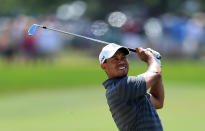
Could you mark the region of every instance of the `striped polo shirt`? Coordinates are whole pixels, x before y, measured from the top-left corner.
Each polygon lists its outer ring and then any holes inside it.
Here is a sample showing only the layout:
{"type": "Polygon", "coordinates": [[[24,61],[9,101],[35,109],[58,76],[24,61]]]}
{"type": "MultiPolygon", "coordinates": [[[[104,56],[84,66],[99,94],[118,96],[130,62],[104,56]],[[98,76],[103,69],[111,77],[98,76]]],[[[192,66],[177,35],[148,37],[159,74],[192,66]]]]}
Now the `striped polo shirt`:
{"type": "Polygon", "coordinates": [[[106,94],[107,102],[109,106],[113,118],[117,126],[120,131],[163,131],[163,130],[160,119],[157,113],[150,100],[150,96],[146,91],[146,83],[144,77],[141,75],[137,76],[129,76],[118,78],[113,78],[106,80],[103,84],[106,90],[106,94]]]}

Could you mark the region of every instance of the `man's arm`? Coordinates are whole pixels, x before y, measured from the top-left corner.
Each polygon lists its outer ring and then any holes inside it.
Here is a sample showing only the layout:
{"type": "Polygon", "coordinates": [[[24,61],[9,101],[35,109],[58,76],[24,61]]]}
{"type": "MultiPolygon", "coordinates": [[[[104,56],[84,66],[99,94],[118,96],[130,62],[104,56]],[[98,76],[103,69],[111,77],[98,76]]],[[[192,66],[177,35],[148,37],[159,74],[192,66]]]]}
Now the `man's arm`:
{"type": "Polygon", "coordinates": [[[150,92],[150,99],[153,105],[156,109],[159,109],[163,107],[164,99],[164,89],[162,81],[162,78],[161,78],[151,87],[150,92]]]}
{"type": "Polygon", "coordinates": [[[153,54],[149,51],[145,49],[141,48],[136,48],[136,50],[140,59],[148,64],[148,68],[146,72],[142,74],[145,79],[146,83],[146,89],[149,89],[151,86],[150,95],[150,99],[153,105],[156,109],[162,108],[164,100],[164,90],[162,82],[161,70],[161,66],[157,63],[153,54]]]}

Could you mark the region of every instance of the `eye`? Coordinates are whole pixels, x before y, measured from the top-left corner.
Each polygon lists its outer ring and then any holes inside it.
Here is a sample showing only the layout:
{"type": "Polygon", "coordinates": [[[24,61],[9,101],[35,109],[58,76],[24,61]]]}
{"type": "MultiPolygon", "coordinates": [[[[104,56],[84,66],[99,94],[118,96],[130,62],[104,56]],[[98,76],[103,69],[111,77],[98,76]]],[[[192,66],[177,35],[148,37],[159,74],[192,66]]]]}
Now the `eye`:
{"type": "Polygon", "coordinates": [[[116,58],[115,56],[114,60],[118,60],[117,56],[116,58]]]}
{"type": "Polygon", "coordinates": [[[113,57],[112,60],[112,62],[114,62],[118,61],[118,58],[117,57],[113,57]]]}

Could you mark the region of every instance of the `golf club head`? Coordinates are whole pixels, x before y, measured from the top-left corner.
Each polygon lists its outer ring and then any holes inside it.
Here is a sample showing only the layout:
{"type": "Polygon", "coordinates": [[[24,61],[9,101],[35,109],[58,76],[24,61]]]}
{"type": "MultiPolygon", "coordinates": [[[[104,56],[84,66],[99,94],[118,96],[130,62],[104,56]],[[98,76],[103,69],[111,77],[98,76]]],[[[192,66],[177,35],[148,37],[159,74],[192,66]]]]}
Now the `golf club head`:
{"type": "Polygon", "coordinates": [[[33,24],[28,31],[29,36],[30,35],[34,35],[37,29],[37,25],[35,24],[33,24]]]}

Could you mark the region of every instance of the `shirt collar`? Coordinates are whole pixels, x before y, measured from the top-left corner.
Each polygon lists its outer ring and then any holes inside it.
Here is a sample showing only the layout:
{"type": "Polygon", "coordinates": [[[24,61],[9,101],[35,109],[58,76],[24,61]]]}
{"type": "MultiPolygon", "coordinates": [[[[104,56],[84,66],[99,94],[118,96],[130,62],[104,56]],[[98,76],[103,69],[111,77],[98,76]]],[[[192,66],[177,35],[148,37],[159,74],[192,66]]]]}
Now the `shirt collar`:
{"type": "Polygon", "coordinates": [[[114,82],[119,80],[120,79],[121,79],[126,76],[122,76],[124,77],[111,78],[110,78],[103,82],[103,84],[105,88],[106,90],[108,86],[114,82]]]}

